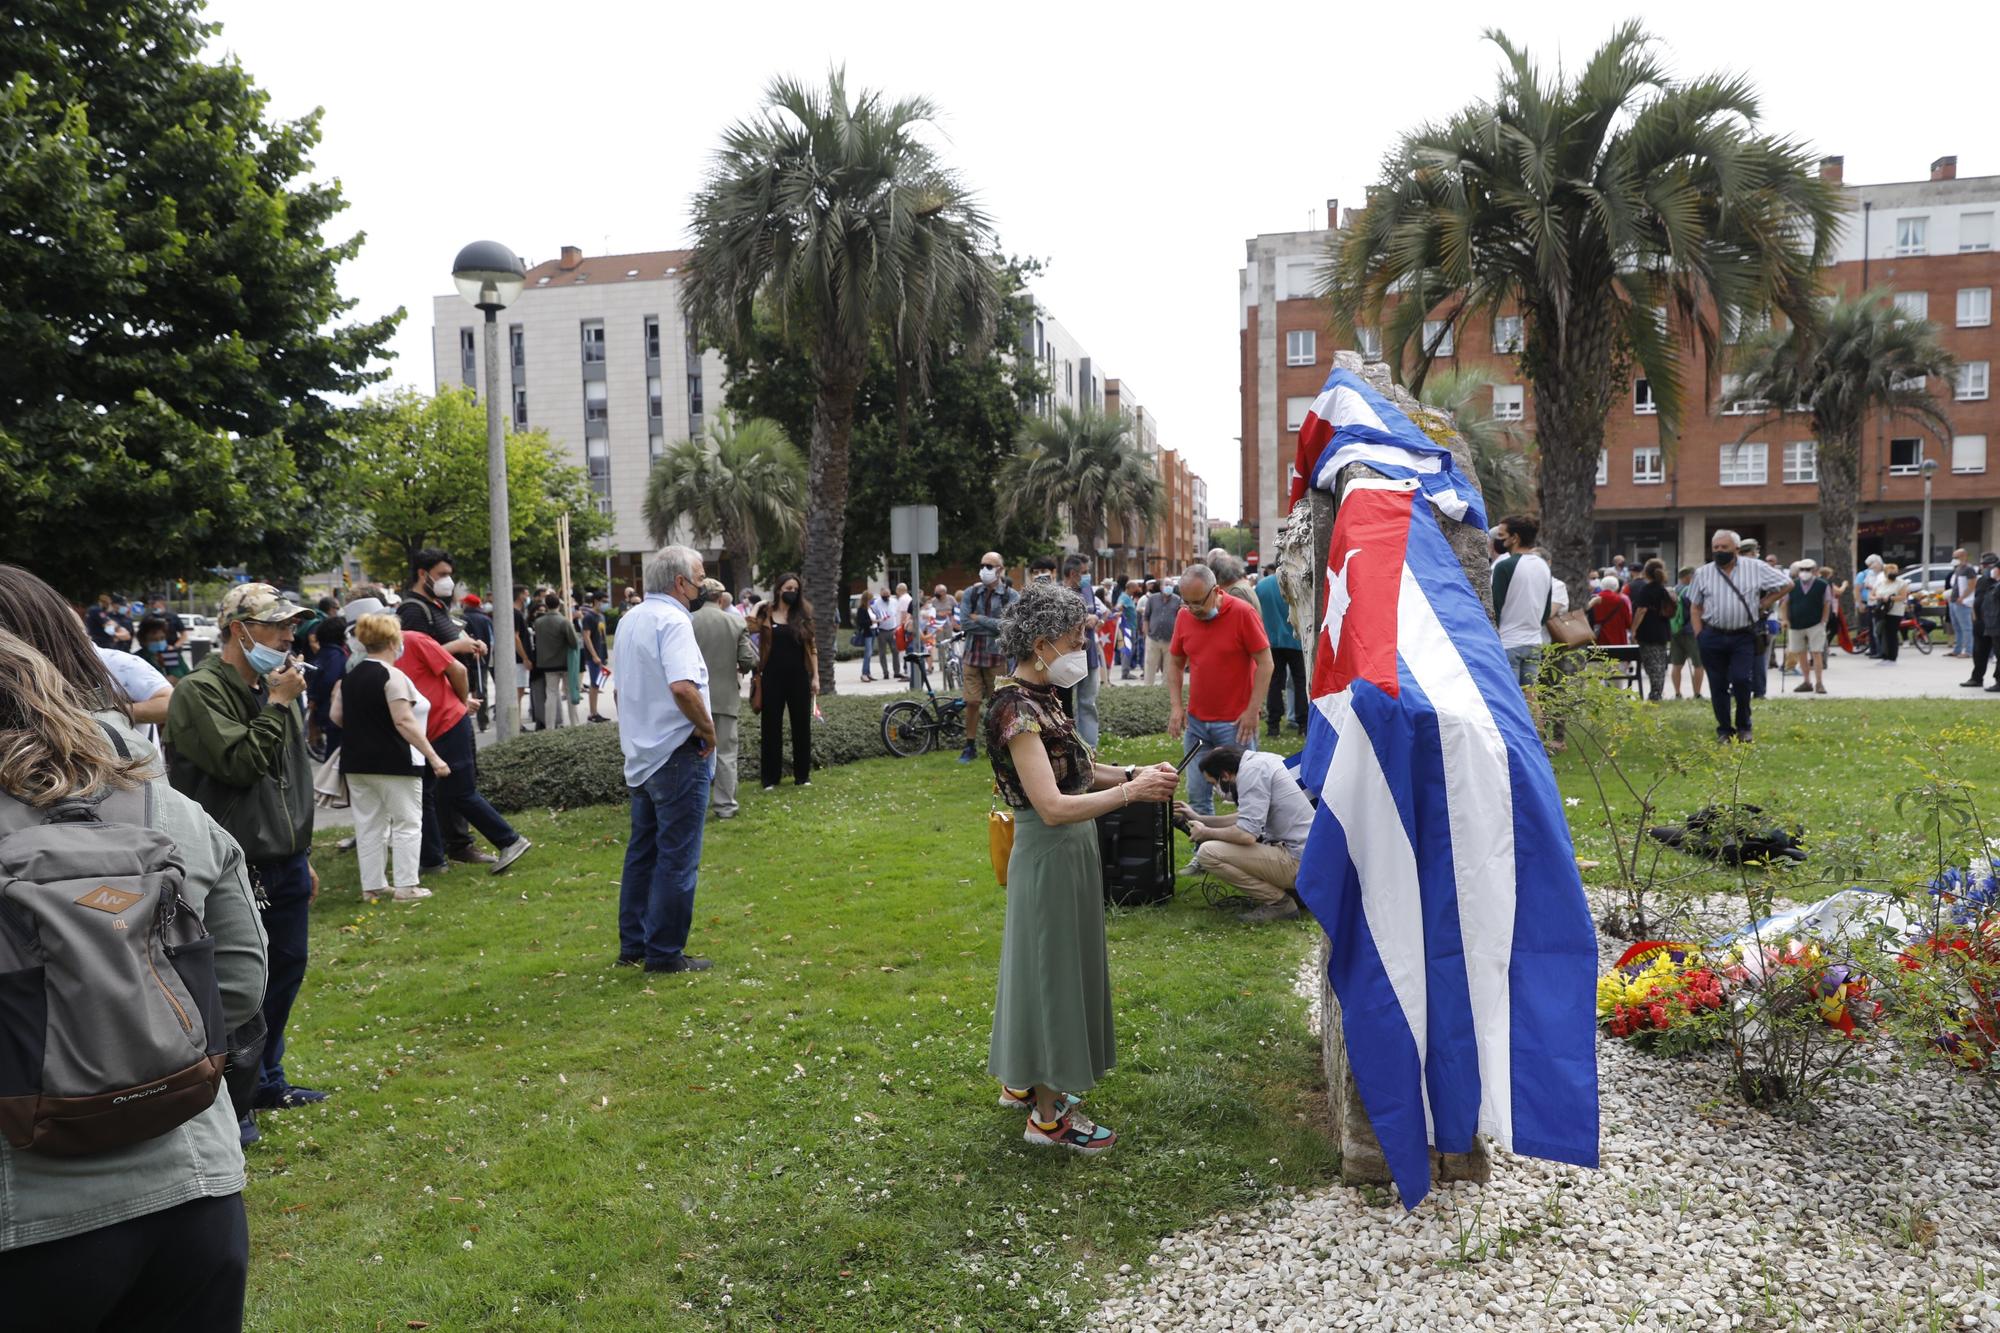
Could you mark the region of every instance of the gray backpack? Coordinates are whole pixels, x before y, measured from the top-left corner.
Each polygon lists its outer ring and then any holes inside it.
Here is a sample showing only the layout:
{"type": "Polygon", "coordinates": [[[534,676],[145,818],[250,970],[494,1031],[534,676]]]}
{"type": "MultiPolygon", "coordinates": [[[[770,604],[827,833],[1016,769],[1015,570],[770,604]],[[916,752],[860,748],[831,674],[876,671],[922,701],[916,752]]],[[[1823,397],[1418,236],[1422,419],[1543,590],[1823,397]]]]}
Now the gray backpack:
{"type": "Polygon", "coordinates": [[[156,1137],[201,1113],[213,1102],[226,1065],[225,1028],[214,967],[215,942],[181,894],[185,867],[172,840],[153,827],[153,793],[150,785],[93,799],[69,799],[39,810],[0,792],[0,1131],[15,1148],[61,1157],[103,1152],[156,1137]]]}

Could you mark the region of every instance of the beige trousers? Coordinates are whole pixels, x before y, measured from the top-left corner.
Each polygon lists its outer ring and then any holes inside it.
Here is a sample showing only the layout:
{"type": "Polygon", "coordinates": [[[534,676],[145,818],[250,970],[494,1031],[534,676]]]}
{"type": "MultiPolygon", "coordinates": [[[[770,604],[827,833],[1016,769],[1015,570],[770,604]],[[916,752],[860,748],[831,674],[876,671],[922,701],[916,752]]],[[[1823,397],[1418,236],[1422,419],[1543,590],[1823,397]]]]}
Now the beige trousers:
{"type": "Polygon", "coordinates": [[[711,789],[711,809],[724,817],[733,817],[737,812],[738,761],[740,752],[738,716],[715,714],[713,719],[717,740],[711,789]]]}
{"type": "Polygon", "coordinates": [[[1170,641],[1149,638],[1146,647],[1146,654],[1143,666],[1143,683],[1147,685],[1164,682],[1166,673],[1170,641]]]}
{"type": "Polygon", "coordinates": [[[1260,905],[1283,902],[1296,885],[1299,859],[1283,847],[1260,843],[1250,846],[1218,840],[1208,840],[1197,845],[1195,858],[1200,866],[1260,905]]]}

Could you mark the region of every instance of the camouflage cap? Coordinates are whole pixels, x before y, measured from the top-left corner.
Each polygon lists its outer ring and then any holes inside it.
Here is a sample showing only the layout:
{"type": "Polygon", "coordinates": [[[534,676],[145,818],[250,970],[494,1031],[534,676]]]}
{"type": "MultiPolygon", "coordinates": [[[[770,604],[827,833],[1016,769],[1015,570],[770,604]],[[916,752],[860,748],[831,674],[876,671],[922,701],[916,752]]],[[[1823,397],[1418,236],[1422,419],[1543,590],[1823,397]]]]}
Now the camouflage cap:
{"type": "Polygon", "coordinates": [[[726,594],[727,590],[725,585],[713,578],[706,578],[701,583],[700,590],[704,598],[709,598],[719,594],[726,594]]]}
{"type": "Polygon", "coordinates": [[[219,620],[222,625],[243,621],[271,624],[281,624],[309,615],[308,611],[289,602],[270,584],[250,583],[233,587],[223,600],[219,620]]]}

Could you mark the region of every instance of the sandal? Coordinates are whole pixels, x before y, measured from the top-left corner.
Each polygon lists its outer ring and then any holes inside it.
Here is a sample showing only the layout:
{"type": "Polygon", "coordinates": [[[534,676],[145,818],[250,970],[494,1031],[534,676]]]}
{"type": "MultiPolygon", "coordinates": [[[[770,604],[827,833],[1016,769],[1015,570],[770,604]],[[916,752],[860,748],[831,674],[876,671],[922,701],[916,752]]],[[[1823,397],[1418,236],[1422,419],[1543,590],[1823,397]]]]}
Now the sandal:
{"type": "MultiPolygon", "coordinates": [[[[1032,1110],[1035,1104],[1032,1088],[1024,1089],[1012,1088],[1002,1083],[997,1104],[1003,1109],[1032,1110]]],[[[1063,1105],[1065,1109],[1079,1105],[1082,1099],[1079,1095],[1065,1092],[1063,1105]]]]}
{"type": "Polygon", "coordinates": [[[366,904],[371,904],[390,897],[393,890],[386,888],[372,890],[363,890],[361,894],[362,901],[366,904]]]}
{"type": "Polygon", "coordinates": [[[1066,1110],[1053,1125],[1044,1125],[1032,1115],[1028,1117],[1024,1137],[1026,1142],[1037,1145],[1065,1147],[1087,1156],[1098,1155],[1110,1149],[1115,1143],[1117,1137],[1114,1132],[1091,1121],[1074,1107],[1066,1110]]]}
{"type": "Polygon", "coordinates": [[[393,892],[393,900],[398,903],[408,903],[420,901],[432,897],[432,891],[422,886],[397,887],[393,892]]]}

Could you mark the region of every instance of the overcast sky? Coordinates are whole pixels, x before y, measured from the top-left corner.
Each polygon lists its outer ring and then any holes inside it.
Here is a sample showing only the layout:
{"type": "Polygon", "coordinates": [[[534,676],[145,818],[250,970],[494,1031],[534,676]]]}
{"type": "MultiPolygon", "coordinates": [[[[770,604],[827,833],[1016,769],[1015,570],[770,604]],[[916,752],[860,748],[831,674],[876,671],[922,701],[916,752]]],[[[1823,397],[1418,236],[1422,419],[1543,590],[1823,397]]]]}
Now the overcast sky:
{"type": "MultiPolygon", "coordinates": [[[[674,248],[687,243],[688,203],[725,125],[754,112],[772,74],[818,75],[843,62],[853,83],[938,100],[947,156],[976,189],[1008,250],[1048,261],[1039,294],[1056,317],[1159,418],[1161,444],[1186,451],[1208,483],[1211,514],[1235,516],[1238,496],[1238,276],[1248,236],[1314,225],[1330,195],[1357,204],[1394,135],[1492,88],[1497,54],[1480,33],[1496,20],[1546,64],[1579,64],[1613,27],[1618,11],[1559,0],[1520,18],[1474,4],[1005,5],[718,3],[429,3],[424,0],[213,0],[220,47],[238,55],[284,118],[326,108],[318,167],[342,180],[351,208],[336,224],[369,237],[341,284],[367,316],[404,305],[411,313],[394,345],[393,382],[432,387],[428,297],[449,290],[449,262],[464,241],[492,237],[535,262],[572,243],[592,254],[674,248]]],[[[1676,5],[1648,20],[1676,72],[1749,71],[1763,90],[1765,124],[1845,157],[1848,182],[1923,179],[1934,156],[1957,153],[1961,175],[2000,174],[1992,56],[2000,44],[2000,5],[1986,1],[1856,13],[1737,3],[1676,5]]]]}

